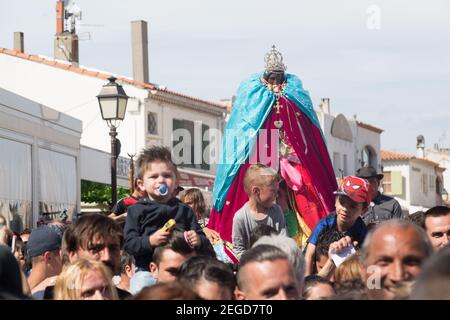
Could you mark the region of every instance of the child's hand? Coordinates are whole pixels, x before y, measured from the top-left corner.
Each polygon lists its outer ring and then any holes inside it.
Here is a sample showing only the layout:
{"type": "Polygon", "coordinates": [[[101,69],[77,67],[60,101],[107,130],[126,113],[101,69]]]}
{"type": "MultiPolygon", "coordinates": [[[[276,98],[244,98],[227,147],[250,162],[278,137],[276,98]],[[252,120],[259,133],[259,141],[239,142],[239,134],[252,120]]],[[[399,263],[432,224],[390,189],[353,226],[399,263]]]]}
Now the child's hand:
{"type": "Polygon", "coordinates": [[[164,243],[167,242],[169,235],[170,237],[170,232],[168,231],[164,231],[160,229],[149,236],[149,242],[152,247],[156,247],[159,246],[164,243]]]}
{"type": "Polygon", "coordinates": [[[354,245],[352,246],[356,247],[358,243],[357,241],[352,241],[351,237],[347,236],[345,236],[339,240],[330,244],[329,249],[329,255],[331,252],[338,253],[339,253],[345,249],[349,246],[354,245]]]}
{"type": "Polygon", "coordinates": [[[193,230],[188,230],[190,231],[185,231],[185,236],[186,240],[191,247],[196,248],[200,247],[201,243],[200,236],[193,230]]]}

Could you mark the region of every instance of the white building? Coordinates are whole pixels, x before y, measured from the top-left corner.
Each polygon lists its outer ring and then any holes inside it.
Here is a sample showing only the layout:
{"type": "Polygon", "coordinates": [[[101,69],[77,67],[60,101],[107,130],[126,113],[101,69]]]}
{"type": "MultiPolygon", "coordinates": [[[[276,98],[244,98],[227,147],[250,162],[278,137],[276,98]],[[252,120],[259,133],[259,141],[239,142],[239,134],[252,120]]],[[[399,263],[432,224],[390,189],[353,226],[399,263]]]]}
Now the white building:
{"type": "Polygon", "coordinates": [[[35,226],[42,213],[57,214],[62,210],[66,210],[70,220],[72,215],[80,210],[80,141],[82,129],[81,121],[50,108],[0,88],[0,213],[7,219],[9,227],[16,232],[21,232],[23,228],[29,228],[35,226]]]}
{"type": "Polygon", "coordinates": [[[331,114],[329,99],[323,99],[320,108],[316,111],[327,145],[328,151],[334,167],[336,177],[354,175],[357,169],[363,166],[371,166],[377,169],[381,173],[380,142],[380,136],[383,130],[355,119],[347,119],[342,113],[335,116],[331,114]]]}
{"type": "Polygon", "coordinates": [[[448,193],[450,190],[450,149],[439,148],[436,144],[434,149],[427,149],[425,152],[425,156],[426,158],[439,164],[439,166],[446,169],[443,173],[443,188],[441,193],[443,197],[444,202],[448,205],[450,204],[448,193]]]}
{"type": "Polygon", "coordinates": [[[400,204],[404,210],[410,213],[426,210],[437,205],[442,205],[442,185],[444,169],[437,163],[422,157],[391,151],[381,150],[384,178],[382,181],[384,193],[394,197],[400,204]]]}

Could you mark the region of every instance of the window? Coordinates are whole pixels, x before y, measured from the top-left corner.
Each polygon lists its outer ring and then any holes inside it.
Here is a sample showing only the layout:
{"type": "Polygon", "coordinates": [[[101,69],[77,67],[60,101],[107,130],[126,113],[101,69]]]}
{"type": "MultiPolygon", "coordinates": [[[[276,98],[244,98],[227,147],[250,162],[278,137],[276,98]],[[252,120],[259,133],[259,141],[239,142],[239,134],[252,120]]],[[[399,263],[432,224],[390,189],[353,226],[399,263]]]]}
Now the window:
{"type": "Polygon", "coordinates": [[[340,177],[341,175],[341,168],[340,157],[340,153],[334,152],[333,155],[333,163],[335,175],[336,177],[340,177]]]}
{"type": "Polygon", "coordinates": [[[347,176],[348,174],[347,156],[345,153],[343,156],[343,172],[344,176],[347,176]]]}
{"type": "Polygon", "coordinates": [[[430,175],[429,178],[429,186],[430,188],[428,189],[432,190],[435,190],[435,187],[436,177],[432,175],[430,175]]]}
{"type": "Polygon", "coordinates": [[[205,132],[209,131],[209,126],[202,123],[199,131],[200,122],[195,123],[187,120],[173,119],[173,129],[174,133],[173,142],[174,161],[182,167],[197,168],[197,169],[210,170],[210,165],[208,159],[204,159],[203,154],[210,141],[203,139],[205,132]]]}
{"type": "Polygon", "coordinates": [[[383,193],[394,196],[402,196],[403,194],[403,177],[401,172],[399,171],[383,171],[384,177],[382,181],[383,193]]]}
{"type": "Polygon", "coordinates": [[[442,189],[442,183],[440,178],[438,177],[436,177],[436,189],[435,189],[437,194],[441,195],[443,190],[442,189]]]}
{"type": "Polygon", "coordinates": [[[382,183],[383,193],[388,194],[392,194],[392,187],[391,172],[383,172],[384,176],[382,183]]]}
{"type": "MultiPolygon", "coordinates": [[[[32,156],[32,146],[28,144],[15,141],[0,137],[0,150],[4,150],[0,154],[0,210],[6,219],[7,226],[14,232],[21,233],[23,228],[32,228],[33,216],[32,204],[33,199],[32,176],[33,169],[32,156]]],[[[52,184],[47,187],[51,188],[52,184]]]]}
{"type": "Polygon", "coordinates": [[[149,112],[147,116],[147,122],[148,134],[154,135],[158,135],[157,116],[157,114],[153,112],[149,112]]]}
{"type": "Polygon", "coordinates": [[[364,147],[361,152],[361,166],[364,167],[370,166],[376,168],[377,166],[377,156],[375,150],[370,146],[368,145],[364,147]]]}
{"type": "Polygon", "coordinates": [[[422,192],[426,194],[428,193],[428,175],[426,174],[422,174],[421,178],[422,192]]]}

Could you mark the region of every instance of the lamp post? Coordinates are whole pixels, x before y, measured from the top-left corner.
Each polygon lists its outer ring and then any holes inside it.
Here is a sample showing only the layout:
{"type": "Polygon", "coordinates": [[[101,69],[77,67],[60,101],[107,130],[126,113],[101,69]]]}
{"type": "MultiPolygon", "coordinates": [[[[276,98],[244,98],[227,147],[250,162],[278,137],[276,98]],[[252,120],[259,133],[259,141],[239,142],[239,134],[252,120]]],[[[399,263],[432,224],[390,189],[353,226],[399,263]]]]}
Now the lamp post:
{"type": "Polygon", "coordinates": [[[117,170],[116,166],[117,162],[117,158],[120,153],[118,146],[118,139],[116,139],[117,133],[116,129],[125,116],[128,98],[122,86],[116,83],[116,78],[112,76],[113,77],[108,78],[109,82],[105,85],[97,96],[99,102],[102,118],[106,121],[109,128],[110,128],[111,144],[111,180],[112,202],[112,206],[116,205],[117,197],[117,180],[116,176],[117,170]]]}

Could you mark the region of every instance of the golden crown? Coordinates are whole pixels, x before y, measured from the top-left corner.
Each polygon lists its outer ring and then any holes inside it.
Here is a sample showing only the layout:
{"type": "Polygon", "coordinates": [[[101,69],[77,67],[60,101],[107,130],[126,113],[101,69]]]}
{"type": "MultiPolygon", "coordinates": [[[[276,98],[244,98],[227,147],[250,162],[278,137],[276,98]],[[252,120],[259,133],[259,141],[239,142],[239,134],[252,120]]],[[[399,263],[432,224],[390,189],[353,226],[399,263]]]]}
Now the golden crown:
{"type": "Polygon", "coordinates": [[[283,57],[281,53],[277,50],[275,45],[273,45],[270,51],[266,54],[264,59],[265,63],[265,70],[266,72],[275,71],[283,71],[283,72],[288,68],[284,65],[283,61],[283,57]]]}

